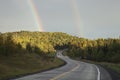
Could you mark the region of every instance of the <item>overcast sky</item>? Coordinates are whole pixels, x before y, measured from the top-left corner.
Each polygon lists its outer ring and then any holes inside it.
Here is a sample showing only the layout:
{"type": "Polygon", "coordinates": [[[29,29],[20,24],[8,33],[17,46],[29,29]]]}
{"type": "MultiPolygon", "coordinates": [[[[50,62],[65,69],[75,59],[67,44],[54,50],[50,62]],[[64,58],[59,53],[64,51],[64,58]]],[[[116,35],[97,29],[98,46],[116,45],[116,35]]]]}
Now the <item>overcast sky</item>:
{"type": "MultiPolygon", "coordinates": [[[[82,37],[94,39],[95,38],[102,38],[100,37],[106,38],[110,37],[114,38],[115,37],[119,37],[120,33],[120,0],[75,0],[76,2],[76,4],[72,3],[72,1],[70,0],[33,0],[40,17],[41,21],[42,21],[44,30],[48,32],[63,32],[68,33],[74,35],[82,36],[82,37]]],[[[38,27],[36,27],[34,19],[34,17],[31,12],[30,7],[27,2],[27,0],[0,0],[0,32],[18,31],[22,30],[35,31],[39,30],[38,27]]]]}

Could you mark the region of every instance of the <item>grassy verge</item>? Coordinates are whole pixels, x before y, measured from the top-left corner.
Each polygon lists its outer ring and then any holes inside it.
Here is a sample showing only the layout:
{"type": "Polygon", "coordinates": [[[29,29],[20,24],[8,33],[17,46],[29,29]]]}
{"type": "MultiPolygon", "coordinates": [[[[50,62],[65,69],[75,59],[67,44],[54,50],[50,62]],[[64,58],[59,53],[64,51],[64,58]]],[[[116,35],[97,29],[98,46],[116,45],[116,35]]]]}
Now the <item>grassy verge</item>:
{"type": "Polygon", "coordinates": [[[10,57],[0,56],[0,80],[6,79],[17,76],[26,74],[33,73],[40,71],[42,71],[53,68],[58,67],[61,65],[65,64],[64,63],[63,61],[57,58],[52,61],[49,59],[47,59],[43,58],[36,54],[25,54],[23,55],[12,56],[10,57]]]}

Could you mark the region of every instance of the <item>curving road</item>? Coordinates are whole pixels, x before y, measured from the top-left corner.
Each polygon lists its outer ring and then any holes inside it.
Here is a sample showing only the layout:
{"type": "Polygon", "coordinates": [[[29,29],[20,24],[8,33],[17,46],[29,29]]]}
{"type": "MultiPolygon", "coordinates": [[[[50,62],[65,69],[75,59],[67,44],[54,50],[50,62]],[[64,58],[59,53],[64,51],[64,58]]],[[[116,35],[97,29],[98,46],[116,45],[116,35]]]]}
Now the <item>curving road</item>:
{"type": "Polygon", "coordinates": [[[109,74],[106,70],[99,66],[96,66],[96,65],[83,62],[79,61],[73,60],[66,56],[64,56],[60,53],[62,53],[62,51],[60,51],[57,53],[57,57],[58,57],[67,62],[67,64],[66,65],[59,68],[58,68],[44,72],[31,75],[26,76],[19,78],[13,80],[112,80],[109,74]]]}

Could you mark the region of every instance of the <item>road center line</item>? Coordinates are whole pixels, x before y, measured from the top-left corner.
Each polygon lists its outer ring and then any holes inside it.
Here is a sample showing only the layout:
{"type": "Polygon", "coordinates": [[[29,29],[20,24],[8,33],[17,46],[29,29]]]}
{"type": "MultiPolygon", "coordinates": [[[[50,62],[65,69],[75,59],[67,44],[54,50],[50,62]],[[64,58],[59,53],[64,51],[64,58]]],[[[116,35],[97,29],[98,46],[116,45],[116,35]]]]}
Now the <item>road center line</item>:
{"type": "Polygon", "coordinates": [[[56,80],[72,72],[73,71],[74,71],[80,67],[80,65],[81,64],[77,63],[77,66],[70,70],[59,75],[58,75],[55,77],[49,80],[56,80]]]}
{"type": "Polygon", "coordinates": [[[98,73],[97,80],[100,80],[100,72],[99,68],[95,65],[96,68],[98,73]]]}

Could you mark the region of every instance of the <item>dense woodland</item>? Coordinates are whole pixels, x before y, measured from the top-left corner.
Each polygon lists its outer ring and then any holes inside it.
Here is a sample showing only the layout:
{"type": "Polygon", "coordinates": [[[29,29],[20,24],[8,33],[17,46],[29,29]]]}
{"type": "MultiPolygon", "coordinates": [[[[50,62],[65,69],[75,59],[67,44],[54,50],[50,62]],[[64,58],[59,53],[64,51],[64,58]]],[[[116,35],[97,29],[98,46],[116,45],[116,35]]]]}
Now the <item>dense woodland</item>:
{"type": "Polygon", "coordinates": [[[80,38],[66,34],[67,33],[57,32],[36,32],[20,31],[22,32],[18,32],[4,33],[0,34],[0,55],[8,56],[12,56],[18,54],[23,54],[23,55],[27,53],[32,54],[38,54],[45,57],[45,59],[49,57],[55,58],[56,50],[61,49],[66,49],[67,47],[67,55],[71,57],[75,57],[83,59],[87,59],[97,61],[101,61],[114,62],[119,63],[120,61],[120,38],[116,39],[108,38],[110,39],[105,39],[89,40],[84,38],[80,38]]]}

